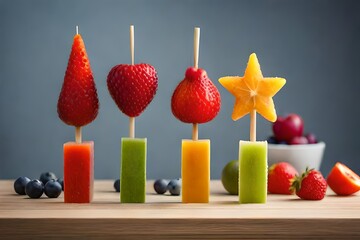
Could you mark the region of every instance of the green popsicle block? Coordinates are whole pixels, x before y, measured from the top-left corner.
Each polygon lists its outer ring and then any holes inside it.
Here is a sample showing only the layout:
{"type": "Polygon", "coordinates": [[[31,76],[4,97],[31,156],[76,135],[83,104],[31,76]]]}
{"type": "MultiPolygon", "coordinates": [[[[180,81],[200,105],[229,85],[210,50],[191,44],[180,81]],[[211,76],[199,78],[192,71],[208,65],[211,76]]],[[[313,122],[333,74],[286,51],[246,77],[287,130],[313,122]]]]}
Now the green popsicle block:
{"type": "Polygon", "coordinates": [[[121,203],[145,203],[146,185],[146,154],[147,138],[121,138],[121,156],[120,191],[120,197],[121,203]]]}
{"type": "Polygon", "coordinates": [[[239,203],[266,203],[267,195],[267,142],[258,142],[240,141],[239,146],[239,203]]]}

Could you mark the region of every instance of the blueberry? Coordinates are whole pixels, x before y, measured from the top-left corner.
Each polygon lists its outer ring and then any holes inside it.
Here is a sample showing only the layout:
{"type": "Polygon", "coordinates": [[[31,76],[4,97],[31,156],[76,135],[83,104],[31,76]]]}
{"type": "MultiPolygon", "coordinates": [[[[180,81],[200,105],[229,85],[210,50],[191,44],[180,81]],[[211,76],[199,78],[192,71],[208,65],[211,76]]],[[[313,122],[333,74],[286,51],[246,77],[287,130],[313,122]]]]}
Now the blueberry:
{"type": "Polygon", "coordinates": [[[278,144],[278,142],[274,136],[270,136],[269,138],[268,136],[267,142],[270,144],[278,144]]]}
{"type": "Polygon", "coordinates": [[[44,190],[44,186],[42,182],[36,179],[37,180],[32,180],[26,185],[25,190],[26,194],[31,198],[40,198],[42,195],[44,190]]]}
{"type": "Polygon", "coordinates": [[[159,194],[163,194],[167,191],[167,187],[169,183],[169,181],[164,179],[159,179],[154,182],[154,190],[159,194]]]}
{"type": "Polygon", "coordinates": [[[176,196],[180,195],[181,189],[181,183],[180,179],[174,179],[170,181],[167,187],[167,188],[169,191],[171,195],[176,195],[176,196]]]}
{"type": "Polygon", "coordinates": [[[116,179],[114,183],[114,187],[116,191],[116,192],[120,192],[120,179],[116,179]]]}
{"type": "Polygon", "coordinates": [[[56,175],[54,173],[50,172],[45,172],[41,174],[40,177],[40,181],[45,185],[48,181],[53,179],[56,180],[56,175]]]}
{"type": "Polygon", "coordinates": [[[19,179],[18,177],[14,183],[14,189],[17,194],[22,195],[26,195],[25,191],[25,187],[28,182],[30,182],[30,179],[26,177],[19,177],[19,179]]]}
{"type": "Polygon", "coordinates": [[[64,188],[64,182],[62,178],[58,178],[57,181],[61,186],[63,192],[64,188]]]}
{"type": "Polygon", "coordinates": [[[62,190],[61,184],[55,180],[51,179],[53,180],[49,180],[45,185],[44,189],[45,195],[49,197],[50,198],[56,198],[61,194],[62,190]]]}
{"type": "Polygon", "coordinates": [[[289,144],[285,141],[282,141],[278,142],[278,144],[288,145],[289,144]]]}

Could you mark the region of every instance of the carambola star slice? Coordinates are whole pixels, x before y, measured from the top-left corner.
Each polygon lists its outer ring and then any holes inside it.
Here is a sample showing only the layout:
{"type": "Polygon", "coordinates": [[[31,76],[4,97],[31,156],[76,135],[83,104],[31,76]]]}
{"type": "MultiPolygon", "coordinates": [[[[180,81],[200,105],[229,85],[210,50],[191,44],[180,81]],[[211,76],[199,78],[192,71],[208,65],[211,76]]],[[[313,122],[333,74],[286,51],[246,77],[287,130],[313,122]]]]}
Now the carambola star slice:
{"type": "Polygon", "coordinates": [[[255,53],[252,53],[249,58],[248,64],[243,77],[235,76],[229,76],[220,78],[219,81],[235,98],[235,103],[232,115],[232,119],[235,121],[239,119],[254,110],[255,110],[266,119],[272,122],[275,122],[277,118],[275,107],[272,97],[285,85],[286,81],[284,78],[264,78],[261,71],[259,62],[255,53]]]}

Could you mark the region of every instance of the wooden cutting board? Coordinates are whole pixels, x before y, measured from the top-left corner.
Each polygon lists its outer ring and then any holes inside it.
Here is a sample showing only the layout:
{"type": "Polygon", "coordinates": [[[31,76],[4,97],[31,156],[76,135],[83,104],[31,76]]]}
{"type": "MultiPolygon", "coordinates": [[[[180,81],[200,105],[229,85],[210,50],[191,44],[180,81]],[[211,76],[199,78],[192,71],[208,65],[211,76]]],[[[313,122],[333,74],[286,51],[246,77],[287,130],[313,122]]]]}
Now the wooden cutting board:
{"type": "Polygon", "coordinates": [[[63,195],[56,199],[49,199],[45,195],[40,199],[30,199],[25,196],[16,195],[13,189],[13,181],[0,181],[0,239],[36,238],[57,238],[61,239],[65,237],[98,238],[103,239],[107,237],[122,239],[180,239],[184,238],[221,239],[251,238],[274,239],[306,238],[353,239],[360,239],[360,194],[347,197],[339,197],[329,190],[325,199],[318,201],[308,201],[300,200],[296,196],[276,195],[268,195],[268,202],[264,204],[238,204],[238,197],[229,195],[224,190],[220,181],[211,181],[211,195],[209,204],[181,204],[181,196],[157,195],[153,190],[152,181],[148,181],[146,204],[119,204],[119,194],[113,190],[113,181],[100,180],[95,182],[95,191],[93,204],[63,204],[63,195]]]}

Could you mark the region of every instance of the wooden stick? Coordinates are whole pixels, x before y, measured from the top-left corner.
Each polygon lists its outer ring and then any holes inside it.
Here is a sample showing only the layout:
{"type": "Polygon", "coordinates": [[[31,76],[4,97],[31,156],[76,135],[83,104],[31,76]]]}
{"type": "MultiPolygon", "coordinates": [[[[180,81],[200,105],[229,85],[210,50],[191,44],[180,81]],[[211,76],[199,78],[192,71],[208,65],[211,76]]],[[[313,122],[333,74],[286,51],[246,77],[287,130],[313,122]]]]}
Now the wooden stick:
{"type": "Polygon", "coordinates": [[[198,123],[194,123],[193,125],[192,134],[192,140],[196,141],[197,139],[198,141],[198,123]]]}
{"type": "Polygon", "coordinates": [[[130,27],[130,46],[131,60],[131,64],[134,65],[134,27],[132,24],[130,27]]]}
{"type": "Polygon", "coordinates": [[[129,120],[129,137],[131,138],[135,138],[135,117],[130,117],[129,120]]]}
{"type": "Polygon", "coordinates": [[[256,140],[256,110],[252,110],[250,113],[250,141],[255,142],[256,140]]]}
{"type": "MultiPolygon", "coordinates": [[[[130,25],[130,48],[131,60],[131,64],[134,65],[134,26],[132,25],[130,25]]],[[[129,120],[129,137],[131,138],[135,138],[135,117],[130,117],[129,120]]]]}
{"type": "MultiPolygon", "coordinates": [[[[81,127],[75,127],[75,142],[79,144],[82,142],[82,136],[81,127]]],[[[80,34],[79,33],[79,28],[77,24],[76,26],[76,35],[80,34]]]]}
{"type": "MultiPolygon", "coordinates": [[[[199,57],[199,52],[200,34],[200,28],[196,27],[194,29],[194,66],[197,70],[198,67],[199,57]]],[[[194,123],[193,126],[192,135],[192,139],[195,140],[193,141],[198,140],[198,123],[194,123]]]]}
{"type": "Polygon", "coordinates": [[[75,140],[77,144],[78,142],[78,144],[82,143],[82,136],[81,127],[75,127],[75,140]]]}
{"type": "Polygon", "coordinates": [[[194,67],[197,68],[198,68],[199,54],[199,50],[200,34],[200,28],[196,27],[195,29],[194,27],[194,67]]]}

